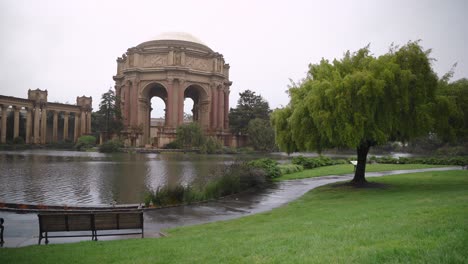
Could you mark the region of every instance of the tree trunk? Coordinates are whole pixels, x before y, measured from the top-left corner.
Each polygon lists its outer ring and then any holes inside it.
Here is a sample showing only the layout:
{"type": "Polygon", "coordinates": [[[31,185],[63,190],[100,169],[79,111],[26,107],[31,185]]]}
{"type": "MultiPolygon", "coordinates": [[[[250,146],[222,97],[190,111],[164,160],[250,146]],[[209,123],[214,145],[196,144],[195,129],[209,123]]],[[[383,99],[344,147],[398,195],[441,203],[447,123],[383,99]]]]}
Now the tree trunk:
{"type": "Polygon", "coordinates": [[[351,183],[357,185],[361,185],[366,183],[367,182],[365,178],[365,172],[367,157],[368,152],[370,148],[369,144],[367,143],[362,143],[358,146],[357,150],[358,158],[358,162],[356,168],[354,177],[351,183]]]}

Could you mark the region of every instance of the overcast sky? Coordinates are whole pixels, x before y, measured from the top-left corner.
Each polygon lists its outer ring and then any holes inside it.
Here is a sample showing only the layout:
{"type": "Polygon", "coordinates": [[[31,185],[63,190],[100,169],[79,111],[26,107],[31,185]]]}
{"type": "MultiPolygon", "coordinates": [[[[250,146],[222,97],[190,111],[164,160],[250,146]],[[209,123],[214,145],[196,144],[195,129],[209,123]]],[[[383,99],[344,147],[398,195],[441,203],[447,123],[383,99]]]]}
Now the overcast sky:
{"type": "Polygon", "coordinates": [[[378,55],[385,53],[392,42],[402,45],[411,40],[422,40],[421,45],[426,49],[432,49],[433,67],[439,76],[449,71],[454,63],[458,62],[453,80],[468,77],[468,1],[330,1],[295,0],[281,1],[222,1],[218,0],[172,1],[78,1],[0,0],[0,94],[26,98],[28,89],[47,89],[49,101],[75,104],[77,95],[93,96],[93,109],[97,110],[101,95],[114,85],[112,76],[116,74],[116,59],[127,50],[164,32],[179,31],[190,33],[201,40],[215,51],[222,54],[231,67],[230,78],[233,83],[231,88],[230,105],[235,107],[239,92],[249,89],[261,94],[274,109],[285,105],[290,101],[285,92],[290,79],[297,80],[305,77],[309,63],[318,63],[321,58],[332,59],[341,57],[346,50],[354,51],[370,43],[373,54],[378,55]]]}

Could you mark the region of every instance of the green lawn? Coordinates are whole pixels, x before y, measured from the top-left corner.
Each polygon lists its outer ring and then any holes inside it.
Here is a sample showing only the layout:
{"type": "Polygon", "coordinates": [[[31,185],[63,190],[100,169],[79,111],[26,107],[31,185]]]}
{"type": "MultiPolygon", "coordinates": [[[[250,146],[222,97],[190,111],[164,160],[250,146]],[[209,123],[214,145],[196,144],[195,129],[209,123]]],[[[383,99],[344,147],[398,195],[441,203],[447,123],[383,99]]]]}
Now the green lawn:
{"type": "MultiPolygon", "coordinates": [[[[276,179],[276,181],[286,180],[307,178],[323,176],[330,175],[336,175],[349,174],[354,173],[354,166],[351,164],[343,164],[339,165],[327,166],[311,169],[306,170],[299,172],[284,175],[276,179]]],[[[397,170],[422,169],[429,168],[444,167],[448,167],[444,165],[436,165],[414,164],[367,164],[366,167],[366,172],[375,172],[397,170]]]]}
{"type": "Polygon", "coordinates": [[[294,202],[269,212],[233,220],[169,230],[169,237],[157,239],[137,239],[103,242],[84,242],[80,243],[29,247],[16,249],[0,249],[0,263],[468,263],[468,171],[447,171],[418,173],[372,178],[371,181],[386,184],[387,188],[359,189],[343,186],[326,186],[313,190],[294,202]]]}

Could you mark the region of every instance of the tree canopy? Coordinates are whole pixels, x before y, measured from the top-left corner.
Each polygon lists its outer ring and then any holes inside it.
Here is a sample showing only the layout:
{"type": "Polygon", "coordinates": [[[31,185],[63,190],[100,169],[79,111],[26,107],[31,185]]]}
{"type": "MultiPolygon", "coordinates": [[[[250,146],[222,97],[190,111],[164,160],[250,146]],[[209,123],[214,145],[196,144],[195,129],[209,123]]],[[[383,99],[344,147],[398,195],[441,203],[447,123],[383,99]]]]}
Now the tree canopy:
{"type": "Polygon", "coordinates": [[[269,116],[271,111],[268,102],[260,95],[256,95],[256,93],[250,90],[246,90],[243,92],[239,93],[240,97],[238,100],[236,108],[231,108],[229,115],[229,120],[231,131],[237,134],[240,133],[247,133],[248,127],[249,122],[254,119],[257,118],[265,120],[269,120],[269,116]]]}
{"type": "Polygon", "coordinates": [[[276,133],[277,143],[281,149],[289,152],[298,150],[311,151],[337,147],[356,148],[358,156],[358,164],[352,184],[365,184],[365,172],[366,158],[370,147],[392,141],[405,141],[428,132],[434,125],[433,110],[438,79],[431,66],[429,57],[430,51],[424,51],[418,42],[410,42],[400,48],[392,45],[388,53],[375,58],[367,46],[353,53],[346,52],[341,60],[334,59],[332,63],[322,58],[321,63],[309,65],[308,77],[301,83],[290,88],[289,93],[291,101],[285,108],[273,111],[272,122],[276,133]]]}
{"type": "Polygon", "coordinates": [[[108,135],[115,133],[119,133],[123,128],[121,113],[120,108],[120,101],[111,88],[106,93],[102,94],[101,101],[99,105],[99,110],[94,113],[94,118],[93,130],[101,132],[107,132],[108,135]]]}
{"type": "Polygon", "coordinates": [[[466,143],[468,140],[468,79],[461,79],[451,83],[448,82],[453,72],[450,72],[441,79],[439,83],[439,88],[437,94],[437,99],[436,106],[434,110],[434,114],[437,120],[434,131],[441,140],[445,142],[458,143],[466,143]]]}

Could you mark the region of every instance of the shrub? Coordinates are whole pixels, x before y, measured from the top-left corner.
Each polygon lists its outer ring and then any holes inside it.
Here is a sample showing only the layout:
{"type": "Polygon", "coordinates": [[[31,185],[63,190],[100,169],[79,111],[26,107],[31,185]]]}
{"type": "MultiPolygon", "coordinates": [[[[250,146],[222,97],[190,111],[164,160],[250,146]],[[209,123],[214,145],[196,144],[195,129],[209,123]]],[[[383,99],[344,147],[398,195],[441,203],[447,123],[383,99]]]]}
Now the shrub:
{"type": "Polygon", "coordinates": [[[456,165],[463,166],[468,164],[468,156],[442,157],[427,157],[423,158],[419,157],[405,157],[395,158],[384,156],[386,157],[371,157],[370,160],[378,163],[389,164],[419,164],[442,165],[456,165]]]}
{"type": "Polygon", "coordinates": [[[26,144],[25,143],[25,142],[23,138],[19,136],[17,138],[16,136],[13,140],[13,144],[20,145],[26,144]]]}
{"type": "Polygon", "coordinates": [[[75,143],[75,148],[78,150],[84,150],[92,147],[95,146],[96,141],[96,137],[88,135],[84,135],[84,136],[79,137],[76,144],[75,143]]]}
{"type": "Polygon", "coordinates": [[[302,165],[294,164],[281,164],[277,166],[279,167],[281,174],[282,175],[289,174],[302,171],[304,170],[304,167],[302,165]]]}
{"type": "Polygon", "coordinates": [[[171,142],[165,145],[164,148],[167,149],[179,149],[180,147],[180,143],[179,145],[178,141],[175,141],[171,142]]]}
{"type": "Polygon", "coordinates": [[[325,166],[327,166],[339,164],[344,164],[347,162],[344,160],[334,160],[328,157],[321,156],[314,158],[310,158],[301,156],[297,156],[292,159],[292,163],[295,164],[303,166],[304,169],[310,169],[325,166]]]}
{"type": "Polygon", "coordinates": [[[203,153],[210,154],[221,153],[222,151],[222,143],[215,137],[206,137],[203,144],[200,147],[200,152],[203,153]]]}
{"type": "Polygon", "coordinates": [[[123,142],[117,139],[113,139],[106,142],[99,146],[99,152],[106,153],[119,152],[121,147],[122,148],[124,147],[123,142]]]}
{"type": "Polygon", "coordinates": [[[256,168],[263,169],[265,172],[267,177],[271,179],[281,176],[281,174],[280,170],[278,166],[278,162],[274,160],[267,158],[263,158],[261,159],[253,160],[248,163],[251,167],[256,168]]]}
{"type": "Polygon", "coordinates": [[[213,179],[201,186],[187,186],[179,185],[170,188],[166,186],[157,188],[155,191],[151,191],[146,194],[144,200],[146,206],[150,205],[151,203],[156,206],[162,206],[195,202],[219,198],[223,196],[234,194],[253,187],[264,187],[264,183],[266,182],[266,175],[263,170],[254,168],[247,164],[242,162],[235,162],[232,164],[223,166],[219,171],[213,172],[217,175],[222,175],[213,179]]]}

